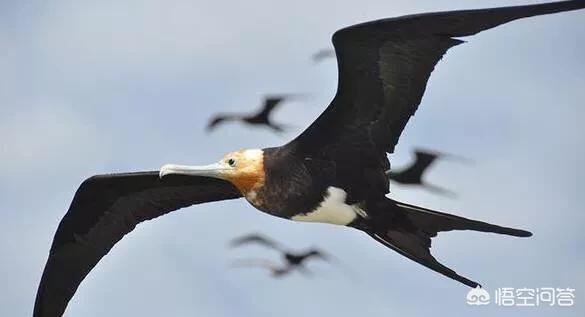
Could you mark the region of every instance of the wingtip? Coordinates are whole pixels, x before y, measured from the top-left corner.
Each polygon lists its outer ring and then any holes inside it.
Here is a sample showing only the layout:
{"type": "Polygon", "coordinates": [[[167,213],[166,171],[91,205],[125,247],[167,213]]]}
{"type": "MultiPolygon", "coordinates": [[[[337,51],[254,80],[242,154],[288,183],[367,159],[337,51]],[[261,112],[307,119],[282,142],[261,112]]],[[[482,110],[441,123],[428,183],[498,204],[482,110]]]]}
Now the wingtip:
{"type": "Polygon", "coordinates": [[[493,231],[488,231],[497,233],[504,234],[516,237],[530,237],[533,235],[532,232],[520,229],[501,227],[504,229],[493,231]]]}
{"type": "Polygon", "coordinates": [[[482,285],[481,284],[475,281],[469,279],[456,273],[455,272],[455,277],[447,276],[448,277],[454,279],[467,286],[471,288],[475,288],[480,287],[481,289],[482,285]]]}
{"type": "Polygon", "coordinates": [[[508,231],[503,233],[506,234],[517,237],[530,237],[534,234],[532,232],[525,230],[520,229],[506,228],[507,230],[508,231]]]}

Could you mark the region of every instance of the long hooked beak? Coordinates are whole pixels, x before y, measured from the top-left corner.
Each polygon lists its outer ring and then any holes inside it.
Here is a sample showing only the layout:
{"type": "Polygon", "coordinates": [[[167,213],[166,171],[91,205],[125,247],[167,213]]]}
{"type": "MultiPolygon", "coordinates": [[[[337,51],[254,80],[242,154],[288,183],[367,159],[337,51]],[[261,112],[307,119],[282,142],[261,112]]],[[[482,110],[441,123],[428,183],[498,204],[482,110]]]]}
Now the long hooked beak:
{"type": "Polygon", "coordinates": [[[221,163],[214,163],[209,165],[199,166],[178,165],[172,164],[167,164],[161,167],[159,173],[159,177],[162,178],[167,175],[172,174],[209,177],[216,178],[223,178],[223,172],[229,170],[230,168],[227,164],[221,163]]]}

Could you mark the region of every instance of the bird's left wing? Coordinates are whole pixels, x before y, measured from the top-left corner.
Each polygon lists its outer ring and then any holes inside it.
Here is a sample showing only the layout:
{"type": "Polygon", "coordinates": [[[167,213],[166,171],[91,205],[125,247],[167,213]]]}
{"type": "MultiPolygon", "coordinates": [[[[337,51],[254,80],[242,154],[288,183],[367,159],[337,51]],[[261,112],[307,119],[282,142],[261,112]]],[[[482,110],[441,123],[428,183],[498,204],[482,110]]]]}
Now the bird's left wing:
{"type": "Polygon", "coordinates": [[[260,244],[273,249],[283,252],[283,248],[277,243],[271,239],[259,234],[249,234],[232,240],[231,245],[233,247],[237,247],[241,246],[245,244],[255,243],[260,244]]]}
{"type": "Polygon", "coordinates": [[[333,38],[338,64],[338,89],[333,101],[321,116],[306,130],[288,145],[298,154],[326,157],[338,160],[347,154],[364,158],[372,157],[385,160],[385,154],[393,151],[403,129],[420,104],[428,80],[433,69],[448,49],[463,42],[455,37],[469,36],[520,18],[585,8],[585,0],[574,0],[522,6],[430,13],[378,20],[347,27],[336,32],[333,38]]]}
{"type": "Polygon", "coordinates": [[[241,118],[241,116],[232,114],[217,114],[208,121],[208,126],[207,124],[206,129],[208,132],[216,128],[218,125],[227,121],[231,121],[236,120],[241,118]]]}
{"type": "Polygon", "coordinates": [[[58,226],[37,293],[33,317],[53,317],[62,316],[69,301],[84,278],[110,249],[139,223],[194,204],[237,198],[241,197],[239,191],[228,182],[211,178],[173,175],[160,179],[157,171],[93,176],[82,183],[75,195],[69,209],[58,226]]]}

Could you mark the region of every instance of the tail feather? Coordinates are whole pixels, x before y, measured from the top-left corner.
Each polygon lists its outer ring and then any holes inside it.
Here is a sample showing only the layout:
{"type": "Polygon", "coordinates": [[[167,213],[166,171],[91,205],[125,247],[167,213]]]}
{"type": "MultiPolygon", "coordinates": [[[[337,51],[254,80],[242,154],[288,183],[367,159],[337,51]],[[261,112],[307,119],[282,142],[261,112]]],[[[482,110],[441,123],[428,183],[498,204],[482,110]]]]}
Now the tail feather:
{"type": "Polygon", "coordinates": [[[458,274],[453,270],[438,262],[430,252],[431,244],[431,238],[436,236],[438,232],[456,230],[470,230],[503,234],[521,237],[529,237],[533,233],[523,230],[495,225],[415,206],[397,202],[388,199],[375,206],[376,210],[367,210],[371,217],[363,228],[358,226],[376,240],[397,252],[433,270],[470,287],[476,287],[480,284],[458,274]],[[385,209],[378,209],[383,205],[385,209]]]}
{"type": "Polygon", "coordinates": [[[372,233],[367,233],[373,238],[384,245],[392,249],[402,255],[437,272],[462,283],[472,288],[479,286],[482,287],[479,283],[458,274],[453,270],[444,265],[439,262],[430,254],[430,250],[427,248],[421,248],[414,246],[407,247],[403,245],[405,240],[412,240],[416,241],[416,238],[407,236],[399,237],[382,236],[372,233]]]}
{"type": "Polygon", "coordinates": [[[469,230],[494,233],[503,234],[519,237],[531,237],[532,233],[524,230],[501,226],[479,221],[473,220],[458,216],[407,204],[396,202],[396,204],[406,215],[413,224],[415,226],[435,236],[439,231],[464,230],[469,230]]]}

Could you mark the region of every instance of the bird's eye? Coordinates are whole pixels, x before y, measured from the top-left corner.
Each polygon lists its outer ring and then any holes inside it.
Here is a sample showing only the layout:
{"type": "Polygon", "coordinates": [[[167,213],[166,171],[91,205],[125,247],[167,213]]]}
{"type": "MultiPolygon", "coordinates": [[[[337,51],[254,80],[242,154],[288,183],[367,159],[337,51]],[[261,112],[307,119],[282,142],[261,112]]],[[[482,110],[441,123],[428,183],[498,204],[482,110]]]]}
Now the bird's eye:
{"type": "Polygon", "coordinates": [[[229,166],[234,167],[236,165],[236,161],[232,158],[231,158],[227,160],[228,165],[231,165],[229,166]]]}

